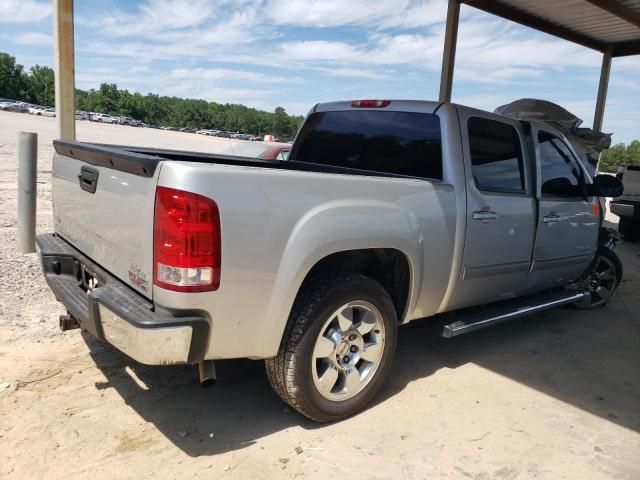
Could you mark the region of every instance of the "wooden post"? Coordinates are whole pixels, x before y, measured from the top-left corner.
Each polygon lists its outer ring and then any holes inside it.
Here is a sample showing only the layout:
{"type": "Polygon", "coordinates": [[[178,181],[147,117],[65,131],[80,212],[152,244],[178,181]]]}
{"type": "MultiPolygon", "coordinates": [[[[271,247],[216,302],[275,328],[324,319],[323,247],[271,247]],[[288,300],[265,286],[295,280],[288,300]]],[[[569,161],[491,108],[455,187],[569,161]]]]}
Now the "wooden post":
{"type": "Polygon", "coordinates": [[[442,102],[450,102],[451,100],[453,79],[456,49],[457,45],[457,36],[459,20],[460,4],[460,0],[449,0],[448,6],[444,44],[440,87],[439,100],[442,102]]]}
{"type": "Polygon", "coordinates": [[[57,134],[57,138],[67,140],[75,140],[76,135],[75,128],[75,83],[74,60],[74,33],[73,0],[53,0],[54,46],[55,90],[57,134]]]}
{"type": "Polygon", "coordinates": [[[603,55],[600,78],[595,112],[593,126],[593,130],[597,132],[601,132],[602,127],[609,81],[612,57],[611,49],[608,49],[603,55]]]}

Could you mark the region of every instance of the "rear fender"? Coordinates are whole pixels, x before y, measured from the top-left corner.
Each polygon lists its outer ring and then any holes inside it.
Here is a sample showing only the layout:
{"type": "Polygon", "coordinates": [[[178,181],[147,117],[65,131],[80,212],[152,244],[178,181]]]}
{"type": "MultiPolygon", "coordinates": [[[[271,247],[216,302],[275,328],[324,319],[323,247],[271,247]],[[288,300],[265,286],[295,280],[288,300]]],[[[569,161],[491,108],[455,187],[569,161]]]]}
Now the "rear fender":
{"type": "Polygon", "coordinates": [[[262,334],[265,357],[276,355],[292,307],[301,285],[312,268],[323,259],[332,254],[346,251],[373,248],[385,248],[398,250],[406,256],[410,270],[409,297],[405,314],[412,311],[417,294],[420,289],[420,274],[415,269],[423,263],[423,246],[421,242],[424,237],[416,220],[410,213],[395,205],[382,202],[358,202],[351,201],[329,203],[312,210],[302,217],[290,235],[279,266],[262,334]]]}

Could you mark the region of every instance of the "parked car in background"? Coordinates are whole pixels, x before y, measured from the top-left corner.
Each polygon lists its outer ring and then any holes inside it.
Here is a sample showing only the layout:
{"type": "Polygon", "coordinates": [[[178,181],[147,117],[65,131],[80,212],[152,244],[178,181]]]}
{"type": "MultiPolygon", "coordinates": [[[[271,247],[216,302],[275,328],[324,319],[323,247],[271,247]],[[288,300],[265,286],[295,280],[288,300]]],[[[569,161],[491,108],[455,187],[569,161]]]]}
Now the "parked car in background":
{"type": "Polygon", "coordinates": [[[114,124],[118,123],[119,119],[120,118],[116,117],[106,114],[102,113],[95,113],[91,116],[91,120],[95,122],[102,123],[107,123],[114,124]]]}
{"type": "Polygon", "coordinates": [[[52,107],[44,107],[39,115],[47,117],[55,117],[56,115],[55,109],[52,107]]]}
{"type": "Polygon", "coordinates": [[[273,160],[287,160],[291,147],[291,143],[262,142],[242,143],[237,143],[233,142],[222,153],[235,156],[259,158],[273,160]]]}
{"type": "Polygon", "coordinates": [[[75,119],[78,120],[89,120],[89,113],[84,111],[76,111],[75,114],[75,119]]]}
{"type": "Polygon", "coordinates": [[[121,125],[127,125],[131,126],[140,127],[142,123],[140,120],[137,120],[130,117],[125,116],[121,116],[118,123],[121,125]]]}
{"type": "Polygon", "coordinates": [[[12,101],[0,101],[0,110],[21,113],[28,112],[28,108],[22,106],[12,101]]]}
{"type": "Polygon", "coordinates": [[[232,138],[233,133],[231,132],[224,131],[220,131],[216,133],[215,136],[223,138],[232,138]]]}
{"type": "Polygon", "coordinates": [[[250,141],[254,141],[255,139],[255,137],[249,134],[248,134],[238,133],[240,134],[236,134],[234,138],[239,140],[250,141]]]}
{"type": "Polygon", "coordinates": [[[196,133],[196,129],[195,129],[188,127],[184,127],[179,129],[180,132],[189,133],[196,133]]]}
{"type": "Polygon", "coordinates": [[[640,240],[640,166],[621,166],[617,172],[616,177],[623,182],[624,188],[623,196],[613,199],[610,205],[611,212],[619,216],[620,218],[618,230],[626,241],[636,241],[640,240]]]}

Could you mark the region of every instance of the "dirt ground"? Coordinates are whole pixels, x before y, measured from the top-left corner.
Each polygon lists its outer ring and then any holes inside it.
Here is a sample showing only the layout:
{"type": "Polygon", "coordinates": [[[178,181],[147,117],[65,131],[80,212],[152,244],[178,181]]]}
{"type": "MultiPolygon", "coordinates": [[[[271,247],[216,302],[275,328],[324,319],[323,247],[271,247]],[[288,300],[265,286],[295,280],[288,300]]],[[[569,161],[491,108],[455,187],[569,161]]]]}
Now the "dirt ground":
{"type": "MultiPolygon", "coordinates": [[[[16,141],[18,130],[39,132],[38,232],[51,231],[50,177],[54,120],[0,112],[0,479],[16,479],[243,478],[502,479],[640,479],[640,245],[620,243],[618,250],[625,266],[625,280],[607,308],[588,313],[563,308],[450,340],[440,339],[429,322],[416,322],[401,329],[393,377],[369,409],[350,419],[330,425],[315,425],[284,406],[270,390],[261,362],[243,361],[218,362],[219,383],[212,389],[200,389],[195,367],[150,367],[135,363],[116,350],[76,331],[60,334],[56,324],[63,310],[44,284],[36,254],[21,255],[16,252],[16,141]]],[[[78,122],[78,137],[82,140],[215,151],[225,146],[226,140],[181,133],[78,122]]]]}

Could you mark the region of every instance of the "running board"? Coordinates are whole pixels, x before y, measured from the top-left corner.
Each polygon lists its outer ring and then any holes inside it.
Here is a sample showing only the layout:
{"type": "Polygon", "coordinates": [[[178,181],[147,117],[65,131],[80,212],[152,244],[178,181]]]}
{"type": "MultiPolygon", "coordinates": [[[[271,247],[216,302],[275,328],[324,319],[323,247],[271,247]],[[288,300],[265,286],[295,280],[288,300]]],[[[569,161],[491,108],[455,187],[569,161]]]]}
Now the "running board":
{"type": "Polygon", "coordinates": [[[574,292],[562,292],[549,295],[538,295],[523,300],[515,305],[495,307],[489,310],[471,312],[459,315],[457,320],[444,326],[442,333],[442,337],[449,338],[473,331],[507,321],[527,316],[542,311],[564,305],[573,303],[584,298],[585,294],[582,292],[574,292]]]}

